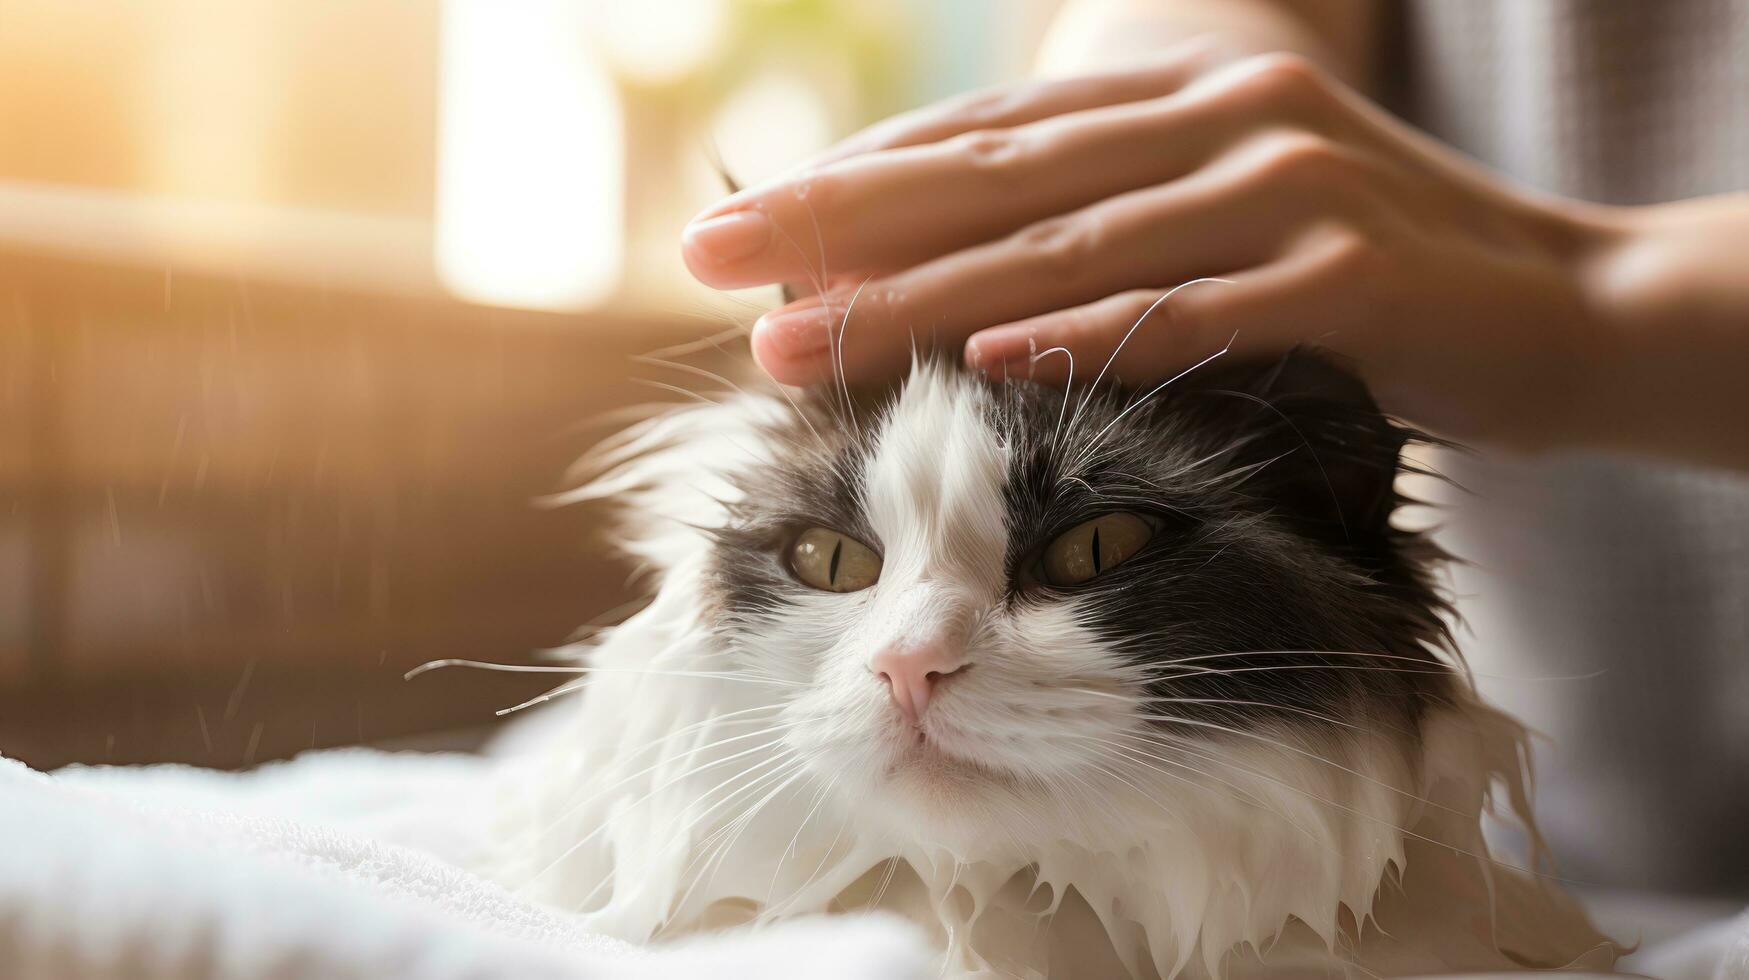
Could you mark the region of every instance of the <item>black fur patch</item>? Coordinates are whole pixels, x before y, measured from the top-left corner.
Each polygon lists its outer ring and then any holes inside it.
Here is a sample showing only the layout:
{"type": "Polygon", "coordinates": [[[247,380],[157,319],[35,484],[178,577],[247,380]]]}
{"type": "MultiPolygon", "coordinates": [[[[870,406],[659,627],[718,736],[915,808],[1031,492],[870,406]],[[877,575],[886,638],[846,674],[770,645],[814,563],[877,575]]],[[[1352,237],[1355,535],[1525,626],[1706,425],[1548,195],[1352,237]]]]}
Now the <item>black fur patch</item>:
{"type": "Polygon", "coordinates": [[[1414,719],[1428,699],[1447,698],[1451,673],[1433,652],[1447,639],[1429,572],[1440,553],[1422,537],[1391,527],[1402,446],[1416,435],[1382,416],[1360,383],[1319,356],[1299,350],[1277,361],[1205,368],[1138,404],[1133,394],[1113,389],[1071,399],[1068,417],[1060,426],[1063,394],[1028,383],[1009,383],[993,423],[1012,446],[1008,496],[1011,578],[1059,533],[1098,514],[1127,509],[1153,518],[1160,528],[1145,547],[1123,564],[1075,588],[1017,587],[1012,601],[1019,603],[1075,601],[1091,628],[1135,661],[1154,669],[1158,714],[1233,726],[1260,716],[1317,724],[1319,715],[1351,716],[1352,707],[1414,719]]]}

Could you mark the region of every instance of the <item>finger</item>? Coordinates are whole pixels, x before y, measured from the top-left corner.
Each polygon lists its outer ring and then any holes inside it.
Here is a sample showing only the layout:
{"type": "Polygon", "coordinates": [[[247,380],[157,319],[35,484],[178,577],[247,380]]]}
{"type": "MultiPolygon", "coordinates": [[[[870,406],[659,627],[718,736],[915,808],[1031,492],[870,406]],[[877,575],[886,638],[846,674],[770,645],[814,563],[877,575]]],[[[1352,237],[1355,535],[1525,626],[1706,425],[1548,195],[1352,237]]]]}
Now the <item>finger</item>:
{"type": "Polygon", "coordinates": [[[1226,345],[1186,328],[1183,304],[1171,305],[1179,294],[1190,289],[1220,289],[1238,284],[1237,278],[1204,276],[1167,289],[1133,289],[1091,303],[980,331],[967,340],[963,354],[966,366],[993,376],[1023,377],[1061,386],[1072,380],[1094,383],[1101,381],[1145,383],[1173,365],[1213,354],[1226,345]]]}
{"type": "Polygon", "coordinates": [[[1161,279],[1182,281],[1268,261],[1313,211],[1302,195],[1249,186],[1249,182],[1218,167],[1188,180],[1127,195],[866,284],[853,294],[835,294],[826,301],[797,304],[769,313],[754,326],[753,347],[758,361],[781,382],[803,384],[834,376],[841,367],[847,381],[872,380],[901,373],[915,348],[959,347],[969,335],[993,323],[1010,322],[1078,306],[1161,279]]]}
{"type": "Polygon", "coordinates": [[[797,170],[811,169],[867,153],[940,141],[972,131],[1011,128],[1048,118],[1099,107],[1159,98],[1177,91],[1222,58],[1230,56],[1211,39],[1195,39],[1153,58],[1113,71],[992,88],[963,95],[889,118],[844,139],[822,153],[802,163],[797,170]]]}
{"type": "Polygon", "coordinates": [[[902,268],[989,240],[1102,199],[1185,175],[1214,154],[1236,121],[1221,119],[1206,102],[1187,105],[1144,104],[1050,120],[1051,131],[1012,130],[981,132],[957,139],[850,159],[764,193],[743,210],[694,222],[683,235],[683,254],[692,273],[705,283],[720,288],[742,288],[761,284],[902,268]],[[1169,130],[1184,134],[1171,140],[1161,135],[1169,130]],[[1208,121],[1202,125],[1190,118],[1200,113],[1208,121]]]}
{"type": "Polygon", "coordinates": [[[1130,290],[1095,302],[979,331],[966,341],[963,358],[967,366],[994,376],[1027,377],[1054,385],[1112,379],[1134,387],[1164,381],[1212,356],[1278,353],[1302,343],[1333,347],[1362,359],[1368,352],[1337,326],[1362,321],[1365,292],[1354,279],[1369,246],[1344,232],[1315,237],[1280,259],[1216,279],[1194,280],[1169,289],[1130,290]]]}
{"type": "Polygon", "coordinates": [[[854,157],[736,197],[728,214],[714,208],[686,229],[683,252],[693,274],[713,287],[736,288],[816,277],[822,272],[858,275],[916,265],[1107,198],[1181,178],[1251,133],[1305,111],[1310,100],[1284,95],[1307,84],[1308,73],[1290,61],[1252,59],[1249,64],[1213,74],[1165,98],[1074,112],[1011,129],[979,130],[949,140],[854,157]]]}

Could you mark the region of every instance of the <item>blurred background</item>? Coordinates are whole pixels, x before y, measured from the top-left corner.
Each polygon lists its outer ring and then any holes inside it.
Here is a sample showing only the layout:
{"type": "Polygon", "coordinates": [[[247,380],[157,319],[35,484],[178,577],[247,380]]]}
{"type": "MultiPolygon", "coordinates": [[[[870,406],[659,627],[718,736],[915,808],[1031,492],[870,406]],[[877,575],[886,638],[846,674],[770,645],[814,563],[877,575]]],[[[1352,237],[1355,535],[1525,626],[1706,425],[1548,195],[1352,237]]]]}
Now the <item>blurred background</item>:
{"type": "Polygon", "coordinates": [[[1049,0],[636,0],[315,0],[0,1],[0,751],[42,769],[71,762],[183,761],[230,768],[324,746],[486,725],[496,710],[550,686],[550,677],[442,671],[404,682],[406,669],[440,656],[523,664],[627,600],[626,570],[601,547],[594,512],[533,506],[623,407],[674,397],[639,380],[685,382],[631,357],[745,324],[769,296],[714,296],[686,277],[675,248],[683,221],[721,193],[710,146],[743,182],[767,176],[870,120],[946,93],[1020,74],[1052,10],[1049,0]]]}

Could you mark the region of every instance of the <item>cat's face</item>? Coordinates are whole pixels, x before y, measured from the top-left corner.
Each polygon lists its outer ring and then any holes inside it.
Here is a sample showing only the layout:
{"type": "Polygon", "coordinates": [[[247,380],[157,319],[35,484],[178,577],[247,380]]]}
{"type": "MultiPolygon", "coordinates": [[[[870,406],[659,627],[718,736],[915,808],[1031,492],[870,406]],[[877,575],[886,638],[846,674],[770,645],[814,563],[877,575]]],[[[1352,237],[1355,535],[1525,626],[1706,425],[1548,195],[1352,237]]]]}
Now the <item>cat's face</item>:
{"type": "Polygon", "coordinates": [[[1356,382],[1304,353],[1266,366],[1212,367],[1153,394],[1063,392],[1026,383],[995,384],[928,366],[895,391],[848,406],[826,393],[741,435],[761,442],[755,463],[730,468],[726,526],[711,529],[704,617],[735,669],[769,680],[770,697],[782,700],[783,739],[829,787],[874,813],[893,830],[971,842],[994,833],[1023,838],[1034,822],[1080,807],[1090,814],[1155,805],[1168,812],[1189,792],[1219,792],[1223,760],[1262,745],[1315,746],[1338,742],[1350,731],[1394,731],[1411,742],[1424,704],[1446,697],[1449,675],[1425,646],[1439,637],[1437,602],[1425,583],[1418,540],[1388,527],[1403,433],[1380,417],[1356,382]]]}

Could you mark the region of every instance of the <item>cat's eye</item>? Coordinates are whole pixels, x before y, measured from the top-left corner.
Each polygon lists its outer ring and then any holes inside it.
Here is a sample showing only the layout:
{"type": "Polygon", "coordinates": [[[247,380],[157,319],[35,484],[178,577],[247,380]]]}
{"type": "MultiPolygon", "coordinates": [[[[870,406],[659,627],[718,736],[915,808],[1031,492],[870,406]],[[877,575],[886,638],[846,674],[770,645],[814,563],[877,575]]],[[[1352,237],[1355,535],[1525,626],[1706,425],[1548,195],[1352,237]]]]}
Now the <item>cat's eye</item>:
{"type": "Polygon", "coordinates": [[[882,565],[881,558],[868,546],[839,532],[816,526],[803,532],[791,548],[790,565],[797,579],[807,585],[820,590],[843,593],[858,591],[872,585],[878,580],[882,565]]]}
{"type": "Polygon", "coordinates": [[[1040,559],[1037,574],[1046,584],[1062,587],[1079,585],[1117,566],[1135,555],[1154,535],[1154,525],[1139,515],[1127,512],[1115,512],[1084,522],[1054,539],[1045,549],[1040,559]]]}

